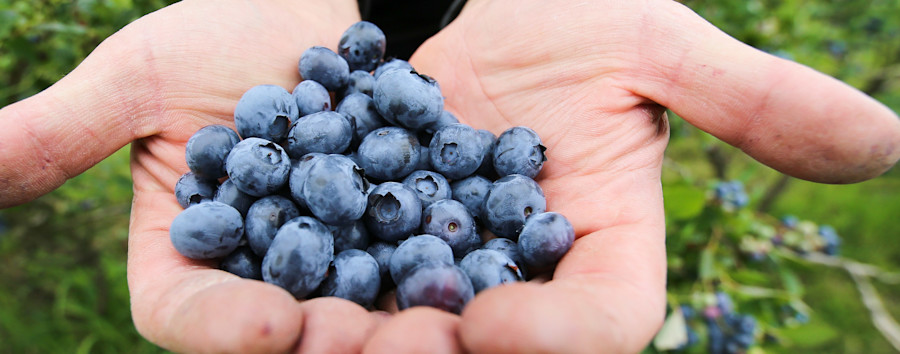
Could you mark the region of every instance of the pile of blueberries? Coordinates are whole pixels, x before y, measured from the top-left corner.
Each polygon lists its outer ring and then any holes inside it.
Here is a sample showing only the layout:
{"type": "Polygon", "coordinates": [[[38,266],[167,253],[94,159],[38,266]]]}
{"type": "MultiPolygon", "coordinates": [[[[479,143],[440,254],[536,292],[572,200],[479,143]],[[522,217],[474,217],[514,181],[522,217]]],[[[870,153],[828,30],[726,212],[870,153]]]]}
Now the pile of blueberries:
{"type": "Polygon", "coordinates": [[[436,80],[416,72],[407,61],[384,58],[385,36],[373,23],[357,22],[342,35],[337,52],[324,47],[311,47],[302,54],[298,68],[303,79],[291,93],[276,85],[260,85],[245,91],[234,111],[236,131],[221,125],[206,126],[195,133],[186,144],[186,160],[190,170],[176,183],[175,196],[184,209],[171,223],[170,238],[177,251],[190,259],[219,259],[222,270],[278,285],[299,299],[320,296],[338,296],[372,309],[379,296],[396,288],[397,307],[431,306],[458,314],[476,292],[509,282],[520,281],[551,270],[574,243],[574,228],[564,216],[547,210],[542,188],[534,181],[546,160],[539,136],[528,127],[513,127],[498,135],[462,124],[443,107],[443,97],[436,80]],[[332,111],[332,98],[338,103],[332,111]]]}

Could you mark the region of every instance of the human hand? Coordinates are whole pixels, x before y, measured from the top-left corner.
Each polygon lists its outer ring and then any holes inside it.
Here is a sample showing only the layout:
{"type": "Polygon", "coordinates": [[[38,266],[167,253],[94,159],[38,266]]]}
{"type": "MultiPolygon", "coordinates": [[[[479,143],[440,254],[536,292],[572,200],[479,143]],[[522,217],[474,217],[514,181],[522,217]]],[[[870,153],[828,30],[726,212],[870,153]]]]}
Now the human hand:
{"type": "Polygon", "coordinates": [[[351,352],[357,350],[380,316],[347,301],[324,298],[300,303],[278,286],[242,279],[214,268],[214,263],[189,260],[176,252],[169,239],[168,227],[181,209],[172,194],[176,180],[187,170],[183,149],[188,138],[202,126],[219,123],[233,127],[233,109],[244,91],[257,84],[277,84],[289,90],[300,80],[296,63],[305,49],[316,44],[334,48],[344,30],[359,19],[355,1],[194,1],[181,2],[139,19],[103,42],[76,70],[40,94],[0,110],[0,208],[22,203],[52,190],[136,138],[131,150],[134,197],[129,236],[128,277],[134,322],[140,333],[152,342],[177,352],[284,352],[300,344],[299,349],[351,352]]]}
{"type": "Polygon", "coordinates": [[[519,352],[638,352],[645,347],[664,320],[666,271],[664,216],[660,174],[668,135],[664,105],[694,125],[739,148],[760,161],[789,175],[819,182],[842,183],[861,181],[882,173],[900,158],[900,123],[889,109],[846,85],[803,66],[771,56],[735,41],[677,2],[665,0],[623,1],[557,1],[471,0],[455,21],[420,47],[411,60],[416,69],[437,79],[446,97],[445,106],[467,124],[499,133],[513,125],[526,125],[537,131],[548,148],[548,161],[538,179],[547,197],[548,209],[565,214],[574,226],[578,239],[547,284],[518,283],[487,290],[470,301],[460,318],[423,307],[400,312],[377,329],[365,349],[388,352],[424,351],[519,352]],[[412,331],[432,344],[407,339],[412,331]]]}

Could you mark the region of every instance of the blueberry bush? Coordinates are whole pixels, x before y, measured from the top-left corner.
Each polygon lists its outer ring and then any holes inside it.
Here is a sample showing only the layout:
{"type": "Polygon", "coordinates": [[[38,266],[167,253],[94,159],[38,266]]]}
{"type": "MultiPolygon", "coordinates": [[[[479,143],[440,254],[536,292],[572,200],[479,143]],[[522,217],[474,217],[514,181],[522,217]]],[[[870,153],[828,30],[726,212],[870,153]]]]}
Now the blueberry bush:
{"type": "MultiPolygon", "coordinates": [[[[665,162],[663,181],[667,222],[668,278],[668,310],[665,324],[645,352],[740,353],[783,352],[888,352],[900,350],[896,302],[899,264],[889,238],[900,230],[890,215],[900,203],[879,201],[897,197],[899,183],[896,168],[874,180],[851,186],[828,186],[795,180],[760,165],[737,150],[690,126],[671,113],[672,139],[665,162]]],[[[853,85],[898,111],[900,95],[900,36],[900,3],[885,1],[866,3],[847,1],[838,6],[825,2],[775,1],[724,2],[689,0],[682,2],[731,35],[762,50],[810,66],[853,85]]]]}

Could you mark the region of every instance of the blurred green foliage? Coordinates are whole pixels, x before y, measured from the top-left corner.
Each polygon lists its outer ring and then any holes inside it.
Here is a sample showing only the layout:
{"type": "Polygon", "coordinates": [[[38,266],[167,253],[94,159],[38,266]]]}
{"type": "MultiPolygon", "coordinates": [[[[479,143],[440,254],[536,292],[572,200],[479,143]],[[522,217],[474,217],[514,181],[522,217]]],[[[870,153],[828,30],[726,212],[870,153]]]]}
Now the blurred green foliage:
{"type": "MultiPolygon", "coordinates": [[[[128,163],[129,151],[125,148],[55,191],[26,205],[0,211],[0,352],[21,353],[58,353],[62,352],[137,353],[162,351],[138,335],[131,321],[125,259],[132,186],[128,163]]],[[[5,106],[41,91],[68,73],[105,38],[142,15],[174,2],[169,0],[132,1],[128,0],[61,0],[17,1],[0,1],[0,106],[5,106]]]]}
{"type": "MultiPolygon", "coordinates": [[[[667,209],[671,302],[705,306],[716,289],[733,294],[738,311],[756,314],[760,323],[757,344],[750,351],[795,352],[890,352],[894,350],[876,330],[851,281],[844,272],[774,255],[759,263],[748,262],[745,237],[763,238],[767,226],[778,231],[777,215],[792,214],[811,221],[831,223],[843,237],[843,255],[891,270],[900,270],[900,246],[893,239],[900,231],[896,218],[900,211],[900,173],[895,170],[876,180],[850,186],[825,186],[790,179],[780,193],[775,193],[782,176],[672,116],[672,142],[668,150],[663,180],[667,209]],[[741,180],[750,196],[750,207],[735,211],[723,211],[709,195],[714,182],[726,179],[741,180]],[[784,316],[781,304],[808,312],[811,321],[805,325],[784,316]],[[769,287],[771,296],[751,297],[741,286],[769,287]]],[[[127,147],[52,193],[25,205],[0,212],[0,352],[160,352],[159,348],[141,339],[131,323],[125,268],[128,217],[132,195],[127,147]]],[[[717,1],[685,0],[685,4],[734,37],[760,49],[805,64],[840,79],[879,99],[895,111],[900,110],[900,3],[895,0],[782,0],[717,1]]],[[[175,1],[167,0],[37,0],[0,1],[0,107],[38,93],[74,68],[103,39],[140,16],[175,1]]],[[[900,316],[900,289],[893,285],[878,286],[892,314],[900,316]]],[[[705,347],[698,345],[688,351],[704,353],[705,347]]]]}
{"type": "MultiPolygon", "coordinates": [[[[879,353],[896,351],[875,328],[853,281],[845,271],[805,261],[799,254],[815,251],[815,234],[795,242],[806,243],[805,250],[787,247],[771,240],[784,236],[785,229],[777,217],[790,214],[815,223],[832,225],[842,237],[841,256],[876,265],[887,271],[900,271],[900,249],[893,240],[900,231],[896,216],[900,211],[900,173],[896,167],[880,178],[854,185],[823,185],[788,178],[756,162],[734,148],[693,127],[670,112],[673,138],[666,153],[663,181],[667,210],[667,248],[669,252],[669,296],[671,305],[685,304],[702,309],[715,304],[713,294],[719,290],[732,295],[738,312],[753,314],[757,319],[756,344],[747,352],[879,353]],[[747,209],[730,212],[722,210],[710,196],[714,183],[726,180],[743,181],[751,200],[747,209]],[[751,249],[763,249],[765,257],[752,257],[751,249]]],[[[732,36],[759,49],[801,63],[835,77],[878,99],[896,112],[900,110],[900,1],[853,1],[753,0],[742,2],[687,0],[682,2],[732,36]]],[[[889,313],[900,314],[900,287],[883,283],[877,287],[889,313]]],[[[700,334],[701,342],[685,351],[695,353],[708,351],[704,320],[696,319],[688,322],[700,334]]]]}
{"type": "Polygon", "coordinates": [[[842,80],[883,102],[897,111],[900,106],[900,3],[895,0],[873,0],[869,1],[849,0],[826,1],[820,0],[756,0],[740,1],[686,0],[682,2],[728,34],[754,47],[804,64],[842,80]]]}

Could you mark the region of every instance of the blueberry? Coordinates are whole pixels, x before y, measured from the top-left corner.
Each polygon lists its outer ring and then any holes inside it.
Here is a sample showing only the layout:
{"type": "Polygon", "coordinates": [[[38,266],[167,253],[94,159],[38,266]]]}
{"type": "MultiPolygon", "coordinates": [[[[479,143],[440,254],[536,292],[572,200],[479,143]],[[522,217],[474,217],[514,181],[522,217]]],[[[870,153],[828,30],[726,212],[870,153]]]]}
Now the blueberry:
{"type": "Polygon", "coordinates": [[[453,264],[454,260],[452,249],[445,241],[438,237],[433,235],[424,234],[410,237],[401,242],[392,255],[390,261],[389,266],[391,277],[397,285],[412,269],[425,262],[439,262],[449,264],[453,264]]]}
{"type": "Polygon", "coordinates": [[[299,158],[306,154],[314,152],[329,154],[338,154],[343,152],[349,147],[353,135],[353,131],[349,122],[342,114],[331,111],[323,111],[307,115],[297,120],[290,130],[287,137],[286,149],[290,157],[299,158]]]}
{"type": "Polygon", "coordinates": [[[319,83],[330,91],[338,91],[346,85],[349,79],[350,68],[346,60],[331,50],[327,48],[319,46],[315,46],[305,50],[299,61],[298,69],[303,79],[313,80],[319,83]]]}
{"type": "Polygon", "coordinates": [[[481,246],[481,240],[476,228],[474,220],[464,205],[457,201],[450,199],[443,199],[435,202],[425,209],[422,215],[422,232],[436,236],[446,241],[453,251],[454,256],[458,258],[462,258],[469,252],[481,246]]]}
{"type": "Polygon", "coordinates": [[[484,153],[484,157],[481,164],[475,173],[490,178],[496,175],[493,164],[493,152],[496,140],[497,139],[495,135],[489,131],[483,129],[477,130],[477,131],[481,139],[482,146],[484,153]]]}
{"type": "Polygon", "coordinates": [[[799,221],[799,220],[796,216],[792,215],[786,215],[781,218],[782,225],[786,227],[786,228],[793,229],[798,225],[799,221]]]}
{"type": "Polygon", "coordinates": [[[226,256],[237,248],[243,234],[243,220],[239,212],[231,206],[217,202],[212,201],[194,205],[189,207],[177,215],[170,226],[170,238],[176,250],[187,258],[196,259],[211,259],[226,256]]]}
{"type": "Polygon", "coordinates": [[[350,95],[356,93],[363,93],[371,98],[373,95],[375,80],[374,76],[368,72],[359,70],[355,70],[350,73],[348,83],[341,96],[345,98],[350,95]]]}
{"type": "Polygon", "coordinates": [[[383,127],[370,132],[362,141],[358,149],[361,166],[365,171],[367,176],[371,176],[377,179],[386,181],[402,179],[416,169],[420,156],[419,144],[417,138],[407,130],[399,127],[383,127]]]}
{"type": "Polygon", "coordinates": [[[707,319],[706,322],[707,326],[708,344],[708,352],[718,354],[726,353],[725,348],[726,346],[725,341],[726,343],[725,335],[718,322],[712,319],[707,319]]]}
{"type": "Polygon", "coordinates": [[[416,170],[405,178],[402,183],[414,191],[422,202],[423,207],[427,207],[433,202],[444,199],[450,199],[452,195],[450,185],[444,176],[436,172],[423,170],[416,170]]]}
{"type": "Polygon", "coordinates": [[[385,73],[376,79],[373,97],[377,110],[388,122],[413,130],[419,130],[439,120],[443,110],[443,97],[439,88],[434,80],[427,76],[413,72],[401,70],[392,70],[385,73]]]}
{"type": "Polygon", "coordinates": [[[352,301],[366,308],[371,308],[379,292],[381,283],[378,263],[370,254],[358,249],[350,249],[339,253],[334,259],[333,268],[328,276],[322,284],[322,296],[335,296],[352,301]]]}
{"type": "Polygon", "coordinates": [[[257,199],[257,198],[243,192],[238,189],[231,179],[226,180],[219,186],[213,199],[215,201],[227,204],[235,208],[244,216],[246,216],[248,211],[251,206],[257,199]]]}
{"type": "Polygon", "coordinates": [[[417,164],[415,170],[432,170],[432,167],[430,157],[430,149],[426,146],[420,145],[420,151],[419,156],[420,156],[417,164]]]}
{"type": "Polygon", "coordinates": [[[217,185],[215,181],[202,178],[192,172],[187,172],[179,178],[175,186],[175,196],[182,208],[187,208],[192,205],[212,200],[217,190],[217,185]]]}
{"type": "Polygon", "coordinates": [[[362,170],[351,160],[345,156],[333,154],[321,157],[310,166],[300,189],[300,196],[306,206],[318,219],[327,224],[338,225],[350,223],[361,218],[366,211],[368,183],[362,175],[362,170]]]}
{"type": "Polygon", "coordinates": [[[263,259],[262,267],[263,281],[277,285],[285,289],[298,299],[303,298],[312,293],[327,276],[329,265],[333,259],[334,252],[333,243],[333,238],[329,230],[320,222],[314,218],[301,216],[287,222],[279,229],[266,254],[263,259]]]}
{"type": "Polygon", "coordinates": [[[749,197],[745,192],[743,184],[739,181],[720,182],[715,185],[715,197],[724,207],[732,210],[741,208],[745,206],[749,203],[749,197]]]}
{"type": "Polygon", "coordinates": [[[499,176],[505,176],[513,174],[519,174],[527,176],[531,178],[535,178],[542,168],[544,162],[547,160],[544,153],[547,149],[541,143],[540,137],[530,128],[518,126],[509,129],[503,132],[496,140],[493,152],[493,163],[495,170],[499,176]]]}
{"type": "Polygon", "coordinates": [[[369,132],[387,125],[387,122],[380,116],[375,108],[374,102],[371,97],[361,93],[355,93],[347,96],[338,104],[336,111],[346,116],[355,123],[354,141],[358,145],[369,132]]]}
{"type": "Polygon", "coordinates": [[[368,206],[363,219],[371,235],[388,242],[396,242],[413,234],[419,227],[421,222],[422,210],[421,202],[414,191],[398,182],[386,182],[379,185],[368,195],[368,206]]]}
{"type": "Polygon", "coordinates": [[[289,187],[291,198],[302,207],[306,208],[305,202],[301,193],[303,185],[307,178],[310,167],[328,154],[321,153],[309,153],[296,160],[292,161],[289,177],[289,187]]]}
{"type": "Polygon", "coordinates": [[[722,314],[731,314],[734,310],[734,305],[733,301],[730,296],[730,295],[722,291],[718,291],[715,295],[717,306],[722,314]]]}
{"type": "Polygon", "coordinates": [[[334,239],[334,245],[336,254],[348,249],[365,249],[369,244],[369,239],[368,232],[363,221],[361,220],[356,220],[356,221],[343,225],[326,225],[332,232],[334,239]]]}
{"type": "Polygon", "coordinates": [[[519,236],[518,244],[522,255],[529,269],[539,272],[551,269],[573,245],[575,235],[573,227],[569,221],[559,213],[547,212],[533,215],[529,217],[519,236]]]}
{"type": "Polygon", "coordinates": [[[429,306],[453,313],[459,314],[465,306],[474,296],[474,290],[470,279],[460,268],[452,264],[437,262],[423,264],[415,269],[398,285],[396,297],[398,308],[402,310],[416,306],[429,306]]]}
{"type": "Polygon", "coordinates": [[[338,47],[338,51],[348,64],[351,71],[356,70],[361,70],[365,72],[374,71],[385,54],[386,41],[385,34],[375,24],[365,21],[361,21],[351,25],[342,35],[338,47]]]}
{"type": "Polygon", "coordinates": [[[234,111],[234,119],[238,134],[245,139],[252,137],[256,137],[271,141],[281,141],[286,135],[291,123],[299,117],[296,103],[292,96],[284,88],[274,85],[260,85],[251,88],[243,94],[234,111]]]}
{"type": "Polygon", "coordinates": [[[696,312],[694,308],[689,305],[685,304],[681,304],[683,305],[680,305],[680,309],[684,318],[688,321],[693,319],[696,315],[696,312]]]}
{"type": "Polygon", "coordinates": [[[834,228],[829,225],[820,225],[818,229],[818,233],[822,238],[825,243],[822,252],[828,255],[835,255],[838,253],[841,243],[841,239],[834,228]]]}
{"type": "Polygon", "coordinates": [[[433,168],[451,180],[464,178],[474,173],[482,163],[484,149],[478,132],[469,126],[457,123],[443,127],[434,134],[429,146],[431,163],[433,168]]]}
{"type": "Polygon", "coordinates": [[[517,243],[516,242],[506,238],[499,237],[486,242],[482,247],[482,249],[494,250],[502,253],[511,259],[519,268],[522,272],[523,275],[526,275],[525,266],[525,261],[517,243]]]}
{"type": "Polygon", "coordinates": [[[257,255],[264,256],[277,232],[286,222],[295,218],[301,215],[300,211],[291,200],[281,196],[275,195],[271,195],[258,200],[252,205],[248,211],[245,223],[245,233],[250,247],[257,255]]]}
{"type": "Polygon", "coordinates": [[[380,275],[383,281],[388,280],[392,280],[390,274],[390,260],[397,247],[396,245],[384,242],[374,242],[365,250],[372,255],[377,262],[379,266],[380,275]]]}
{"type": "Polygon", "coordinates": [[[753,316],[734,313],[722,316],[727,329],[726,331],[729,335],[725,337],[725,345],[727,353],[737,353],[742,352],[755,342],[754,334],[756,326],[756,320],[753,316]]]}
{"type": "Polygon", "coordinates": [[[402,70],[407,72],[415,70],[407,61],[401,59],[393,58],[388,58],[378,66],[373,75],[376,81],[384,73],[394,70],[402,70]]]}
{"type": "Polygon", "coordinates": [[[190,137],[186,145],[185,155],[187,164],[191,171],[197,175],[207,179],[217,179],[226,176],[225,165],[225,161],[226,157],[235,144],[239,142],[240,138],[234,130],[222,125],[209,125],[200,129],[190,137]]]}
{"type": "Polygon", "coordinates": [[[482,221],[486,228],[498,236],[516,240],[527,218],[533,214],[537,214],[546,211],[546,200],[542,190],[538,184],[530,178],[522,175],[509,175],[494,182],[484,200],[482,207],[482,221]]]}
{"type": "Polygon", "coordinates": [[[524,280],[522,273],[514,261],[499,251],[484,249],[479,249],[467,254],[460,262],[459,266],[467,275],[471,281],[476,294],[481,291],[486,289],[508,283],[524,280]]]}
{"type": "Polygon", "coordinates": [[[299,113],[299,117],[301,117],[318,112],[331,110],[331,98],[327,89],[318,82],[311,80],[303,80],[295,87],[291,94],[297,106],[299,113]]]}
{"type": "Polygon", "coordinates": [[[235,145],[226,160],[226,169],[230,178],[238,189],[252,196],[261,197],[276,192],[287,182],[291,166],[290,159],[282,147],[270,141],[259,138],[248,138],[235,145]]]}
{"type": "Polygon", "coordinates": [[[464,179],[458,180],[451,183],[451,187],[452,199],[459,201],[468,208],[469,211],[475,218],[480,219],[482,214],[482,206],[486,197],[492,186],[492,182],[486,178],[478,175],[474,175],[464,179]]]}
{"type": "Polygon", "coordinates": [[[724,200],[732,195],[732,184],[728,182],[718,182],[714,188],[714,194],[716,199],[720,200],[724,200]]]}
{"type": "Polygon", "coordinates": [[[439,119],[423,128],[423,131],[428,134],[433,134],[442,128],[448,125],[454,124],[458,124],[459,122],[455,115],[444,109],[439,119]]]}
{"type": "Polygon", "coordinates": [[[220,269],[246,279],[262,280],[261,267],[262,259],[252,251],[249,247],[241,246],[236,249],[228,255],[224,257],[220,263],[220,269]]]}
{"type": "MultiPolygon", "coordinates": [[[[356,149],[347,150],[349,151],[344,154],[346,155],[345,156],[351,160],[359,166],[360,165],[360,161],[358,151],[354,150],[356,149]]],[[[370,184],[370,189],[371,187],[371,182],[370,184]]]]}

